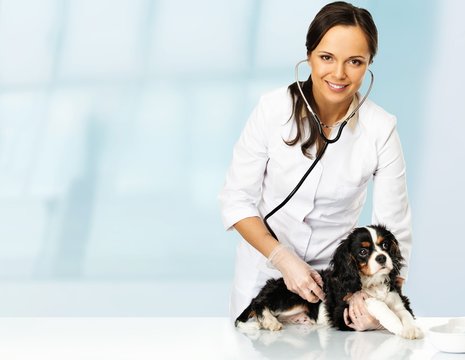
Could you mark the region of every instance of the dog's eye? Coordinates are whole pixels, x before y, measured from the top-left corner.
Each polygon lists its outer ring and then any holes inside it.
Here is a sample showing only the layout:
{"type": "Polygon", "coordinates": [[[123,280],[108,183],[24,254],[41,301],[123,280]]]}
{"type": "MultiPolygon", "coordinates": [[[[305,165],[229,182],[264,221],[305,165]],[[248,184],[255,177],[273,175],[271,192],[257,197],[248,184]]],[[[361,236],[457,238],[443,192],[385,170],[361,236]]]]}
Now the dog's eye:
{"type": "Polygon", "coordinates": [[[383,241],[385,242],[382,242],[381,247],[383,250],[388,250],[389,248],[389,243],[387,241],[383,241]]]}
{"type": "Polygon", "coordinates": [[[368,254],[368,250],[365,248],[363,248],[359,251],[359,255],[363,257],[367,256],[368,254]]]}

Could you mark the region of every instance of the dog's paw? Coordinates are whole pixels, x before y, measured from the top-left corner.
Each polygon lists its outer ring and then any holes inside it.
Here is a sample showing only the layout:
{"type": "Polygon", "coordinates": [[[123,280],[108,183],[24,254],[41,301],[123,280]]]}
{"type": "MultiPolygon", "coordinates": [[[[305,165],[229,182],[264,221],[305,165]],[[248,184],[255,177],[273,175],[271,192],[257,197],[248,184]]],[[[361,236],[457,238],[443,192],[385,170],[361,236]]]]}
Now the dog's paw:
{"type": "Polygon", "coordinates": [[[266,318],[261,324],[264,330],[265,329],[273,331],[278,331],[282,329],[283,327],[283,325],[275,318],[266,318]]]}
{"type": "Polygon", "coordinates": [[[262,316],[258,317],[258,321],[259,321],[262,328],[265,329],[273,331],[277,331],[282,329],[283,327],[282,323],[272,314],[270,310],[266,309],[262,312],[262,316]]]}
{"type": "Polygon", "coordinates": [[[250,319],[246,322],[238,322],[236,327],[243,332],[252,332],[256,331],[260,329],[260,324],[254,319],[250,319]]]}
{"type": "Polygon", "coordinates": [[[423,338],[423,334],[422,330],[418,327],[414,325],[410,325],[408,326],[404,326],[402,330],[399,335],[404,338],[407,339],[413,340],[414,339],[419,339],[423,338]]]}

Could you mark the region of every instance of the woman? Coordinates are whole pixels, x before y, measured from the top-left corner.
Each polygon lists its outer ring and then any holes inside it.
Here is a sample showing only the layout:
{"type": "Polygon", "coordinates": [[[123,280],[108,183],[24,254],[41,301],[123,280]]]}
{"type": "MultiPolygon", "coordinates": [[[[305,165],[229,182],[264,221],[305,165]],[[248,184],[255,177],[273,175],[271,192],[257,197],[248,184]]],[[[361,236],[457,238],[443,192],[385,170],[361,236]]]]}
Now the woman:
{"type": "MultiPolygon", "coordinates": [[[[234,149],[233,158],[220,198],[224,225],[228,229],[235,228],[244,239],[238,243],[234,283],[231,300],[231,316],[234,321],[269,278],[283,277],[288,289],[313,303],[324,297],[322,280],[315,270],[326,268],[337,245],[356,225],[366,198],[368,181],[373,179],[373,223],[384,223],[399,240],[403,256],[408,260],[411,246],[411,219],[406,187],[405,166],[394,117],[369,100],[365,101],[343,130],[340,139],[324,149],[324,141],[318,130],[318,125],[305,104],[296,83],[286,88],[281,88],[263,96],[251,115],[234,149]],[[262,219],[285,198],[323,150],[323,155],[301,187],[285,206],[268,219],[270,233],[262,219]]],[[[335,138],[341,124],[357,106],[362,98],[358,93],[368,68],[377,51],[377,29],[369,12],[344,2],[334,2],[323,7],[311,23],[306,37],[307,61],[311,69],[311,76],[302,85],[304,94],[317,116],[325,137],[335,138]]],[[[376,329],[380,324],[368,314],[363,300],[367,294],[357,293],[350,299],[349,308],[345,315],[346,323],[355,330],[376,329]]],[[[406,266],[399,281],[405,279],[407,272],[406,266]]]]}

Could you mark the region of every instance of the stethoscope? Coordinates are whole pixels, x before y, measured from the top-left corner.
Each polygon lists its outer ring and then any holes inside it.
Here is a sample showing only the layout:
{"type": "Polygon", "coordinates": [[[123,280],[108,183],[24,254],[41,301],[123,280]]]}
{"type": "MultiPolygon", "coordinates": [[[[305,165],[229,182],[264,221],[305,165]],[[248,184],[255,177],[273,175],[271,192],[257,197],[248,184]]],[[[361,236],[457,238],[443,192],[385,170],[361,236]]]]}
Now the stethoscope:
{"type": "Polygon", "coordinates": [[[295,78],[297,86],[309,112],[314,120],[317,124],[319,133],[324,141],[323,147],[309,168],[295,187],[283,201],[266,215],[263,220],[266,227],[272,236],[279,241],[279,240],[269,225],[267,220],[284,206],[295,194],[315,167],[322,157],[328,145],[338,141],[342,133],[342,131],[347,124],[353,117],[364,103],[371,91],[374,81],[374,73],[369,69],[367,69],[371,76],[369,87],[366,93],[352,112],[340,123],[338,131],[335,137],[331,139],[325,136],[322,127],[321,122],[317,114],[312,109],[304,94],[299,81],[299,66],[303,63],[308,61],[307,59],[297,62],[295,69],[295,78]]]}

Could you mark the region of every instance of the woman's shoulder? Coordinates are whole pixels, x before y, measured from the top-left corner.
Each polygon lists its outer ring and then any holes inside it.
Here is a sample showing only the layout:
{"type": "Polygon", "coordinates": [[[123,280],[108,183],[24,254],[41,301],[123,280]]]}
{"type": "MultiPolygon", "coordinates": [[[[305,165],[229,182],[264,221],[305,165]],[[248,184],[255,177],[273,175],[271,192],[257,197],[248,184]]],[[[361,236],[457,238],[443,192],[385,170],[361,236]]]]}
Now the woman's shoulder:
{"type": "Polygon", "coordinates": [[[259,105],[264,112],[265,112],[267,116],[275,119],[279,122],[287,121],[290,117],[292,112],[292,98],[288,86],[283,86],[270,91],[268,91],[262,94],[259,101],[259,105]]]}
{"type": "Polygon", "coordinates": [[[360,109],[359,121],[362,127],[371,133],[373,132],[377,133],[381,133],[390,132],[395,128],[397,123],[396,116],[390,113],[370,99],[367,99],[360,109]]]}
{"type": "Polygon", "coordinates": [[[260,97],[258,103],[253,111],[251,119],[259,122],[262,126],[269,127],[269,129],[277,129],[291,118],[292,110],[292,102],[290,93],[287,87],[284,86],[279,88],[265,92],[260,97]]]}

